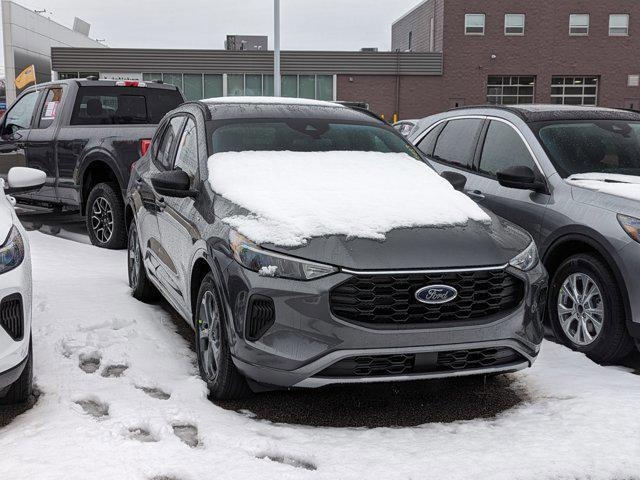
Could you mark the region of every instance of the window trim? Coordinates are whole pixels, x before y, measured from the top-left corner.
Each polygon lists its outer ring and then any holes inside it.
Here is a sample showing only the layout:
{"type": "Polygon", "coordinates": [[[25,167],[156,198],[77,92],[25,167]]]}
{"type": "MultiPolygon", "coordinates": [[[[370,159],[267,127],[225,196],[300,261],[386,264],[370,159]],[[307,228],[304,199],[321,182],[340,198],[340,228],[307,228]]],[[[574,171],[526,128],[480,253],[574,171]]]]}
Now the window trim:
{"type": "MultiPolygon", "coordinates": [[[[191,180],[191,185],[197,185],[200,181],[201,176],[200,173],[200,148],[198,132],[198,125],[197,120],[193,114],[182,112],[182,116],[185,117],[182,124],[178,138],[181,140],[189,120],[192,120],[195,128],[197,153],[198,157],[196,163],[196,172],[195,176],[191,180]]],[[[176,145],[175,151],[173,152],[172,167],[170,171],[175,171],[175,164],[177,157],[179,149],[179,141],[176,145]]]]}
{"type": "Polygon", "coordinates": [[[522,13],[506,13],[504,17],[504,36],[524,36],[526,29],[526,14],[522,13]],[[521,28],[519,27],[508,27],[507,22],[507,16],[522,16],[522,33],[511,33],[507,32],[507,28],[521,28]]]}
{"type": "Polygon", "coordinates": [[[630,14],[626,13],[617,13],[613,14],[609,14],[608,36],[624,37],[629,36],[630,22],[630,14]],[[623,28],[621,27],[612,27],[612,21],[613,17],[626,17],[626,33],[612,33],[612,28],[623,28]]]}
{"type": "MultiPolygon", "coordinates": [[[[547,176],[538,158],[535,154],[529,142],[519,129],[510,121],[502,118],[491,115],[462,115],[445,118],[440,120],[431,125],[412,142],[415,146],[432,130],[444,122],[461,119],[482,119],[486,121],[490,121],[494,120],[505,123],[515,130],[525,144],[546,184],[548,189],[547,176]]],[[[430,157],[427,158],[431,161],[454,168],[464,169],[450,164],[437,161],[430,157]]],[[[483,175],[475,169],[471,173],[483,175]]]]}
{"type": "Polygon", "coordinates": [[[569,16],[569,36],[589,36],[590,30],[590,13],[571,13],[569,16]],[[583,25],[579,26],[574,26],[572,23],[572,17],[576,16],[587,16],[586,32],[582,33],[580,32],[576,33],[572,32],[572,28],[586,28],[583,25]]]}
{"type": "MultiPolygon", "coordinates": [[[[464,31],[466,36],[484,36],[486,31],[486,14],[482,13],[465,13],[464,31]],[[482,32],[468,32],[467,18],[471,16],[482,16],[483,20],[482,28],[482,32]]],[[[470,27],[473,28],[479,28],[477,27],[470,27]]]]}
{"type": "MultiPolygon", "coordinates": [[[[186,116],[185,112],[176,112],[175,114],[166,119],[161,133],[159,147],[164,142],[164,138],[167,133],[170,123],[173,119],[178,117],[182,117],[182,124],[179,128],[179,137],[184,127],[184,125],[186,116]]],[[[157,155],[158,151],[156,154],[152,156],[152,161],[158,170],[163,171],[171,171],[172,169],[166,168],[164,164],[158,160],[157,155]]],[[[177,144],[173,145],[172,146],[168,157],[172,159],[171,165],[173,166],[175,159],[176,148],[177,144]]]]}

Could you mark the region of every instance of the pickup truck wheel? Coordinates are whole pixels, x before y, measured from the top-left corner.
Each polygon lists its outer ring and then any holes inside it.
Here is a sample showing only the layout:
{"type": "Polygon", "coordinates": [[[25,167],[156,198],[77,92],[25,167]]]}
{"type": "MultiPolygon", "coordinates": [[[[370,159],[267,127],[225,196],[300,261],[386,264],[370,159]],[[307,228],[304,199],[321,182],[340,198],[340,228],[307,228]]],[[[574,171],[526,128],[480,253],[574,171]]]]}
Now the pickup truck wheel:
{"type": "Polygon", "coordinates": [[[115,249],[121,249],[125,248],[127,241],[124,211],[124,204],[117,185],[106,183],[99,183],[93,187],[88,197],[86,209],[86,224],[89,236],[92,244],[102,248],[115,249]]]}

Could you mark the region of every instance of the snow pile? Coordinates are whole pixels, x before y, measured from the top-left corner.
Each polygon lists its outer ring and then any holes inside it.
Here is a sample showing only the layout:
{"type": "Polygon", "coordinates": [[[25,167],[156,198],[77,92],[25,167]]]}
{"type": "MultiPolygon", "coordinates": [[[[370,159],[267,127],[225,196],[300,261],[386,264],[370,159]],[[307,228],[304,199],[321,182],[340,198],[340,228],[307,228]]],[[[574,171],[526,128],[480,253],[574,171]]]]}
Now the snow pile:
{"type": "Polygon", "coordinates": [[[259,104],[282,105],[320,106],[324,107],[347,108],[340,104],[326,101],[312,99],[285,97],[250,96],[228,96],[226,97],[216,97],[202,100],[203,102],[211,104],[259,104]]]}
{"type": "Polygon", "coordinates": [[[214,191],[251,213],[229,217],[224,220],[256,243],[271,243],[283,246],[303,245],[309,238],[330,235],[342,235],[383,240],[386,232],[397,228],[414,227],[464,225],[470,220],[489,222],[490,218],[477,204],[462,193],[457,191],[431,168],[403,153],[349,152],[260,152],[250,151],[213,154],[209,159],[209,180],[214,191]]]}
{"type": "Polygon", "coordinates": [[[640,378],[621,369],[596,366],[582,355],[546,341],[535,367],[512,376],[529,394],[531,400],[494,418],[407,428],[318,428],[271,423],[220,408],[207,400],[205,384],[197,377],[193,352],[177,332],[167,310],[136,301],[130,295],[126,280],[126,252],[105,250],[37,233],[30,233],[34,271],[34,342],[36,383],[43,393],[34,407],[0,430],[0,478],[16,480],[46,479],[145,480],[165,478],[191,480],[206,478],[237,479],[370,479],[525,480],[576,479],[604,480],[637,478],[640,471],[640,378]],[[280,464],[267,458],[284,459],[280,464]]]}
{"type": "Polygon", "coordinates": [[[640,200],[640,177],[638,176],[603,173],[586,173],[570,175],[565,181],[571,185],[598,191],[604,193],[634,200],[640,200]]]}

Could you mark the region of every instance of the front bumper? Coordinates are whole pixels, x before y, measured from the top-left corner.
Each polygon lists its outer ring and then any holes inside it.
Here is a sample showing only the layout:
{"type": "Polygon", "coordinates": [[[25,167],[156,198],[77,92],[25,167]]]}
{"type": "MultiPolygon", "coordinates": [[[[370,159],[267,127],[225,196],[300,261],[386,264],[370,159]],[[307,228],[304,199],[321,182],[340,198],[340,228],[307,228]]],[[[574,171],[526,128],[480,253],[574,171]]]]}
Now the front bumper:
{"type": "Polygon", "coordinates": [[[543,336],[542,317],[546,292],[547,276],[541,265],[526,273],[509,268],[509,272],[524,281],[524,298],[516,308],[482,321],[462,322],[458,325],[442,327],[436,323],[418,328],[378,329],[360,325],[337,318],[330,310],[329,293],[332,288],[350,278],[350,274],[342,272],[310,282],[304,282],[262,277],[232,262],[225,272],[228,298],[228,313],[232,323],[232,354],[236,365],[245,376],[258,382],[278,386],[315,387],[333,383],[384,382],[514,371],[531,366],[537,356],[543,336]],[[441,352],[496,348],[512,349],[518,356],[512,362],[451,371],[423,371],[416,373],[391,374],[378,376],[325,376],[322,371],[349,357],[389,355],[419,355],[441,352]],[[276,315],[274,324],[255,342],[247,341],[244,334],[246,310],[252,294],[273,298],[276,315]]]}

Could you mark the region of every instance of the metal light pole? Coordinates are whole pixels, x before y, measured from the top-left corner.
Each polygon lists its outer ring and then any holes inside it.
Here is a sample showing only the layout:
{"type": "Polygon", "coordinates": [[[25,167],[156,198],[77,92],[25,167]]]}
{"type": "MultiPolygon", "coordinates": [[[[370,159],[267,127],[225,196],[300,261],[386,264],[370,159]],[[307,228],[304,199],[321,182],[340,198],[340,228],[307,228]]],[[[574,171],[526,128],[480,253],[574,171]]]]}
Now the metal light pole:
{"type": "Polygon", "coordinates": [[[280,60],[280,0],[274,0],[274,97],[281,97],[281,83],[280,60]]]}

